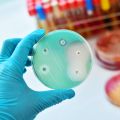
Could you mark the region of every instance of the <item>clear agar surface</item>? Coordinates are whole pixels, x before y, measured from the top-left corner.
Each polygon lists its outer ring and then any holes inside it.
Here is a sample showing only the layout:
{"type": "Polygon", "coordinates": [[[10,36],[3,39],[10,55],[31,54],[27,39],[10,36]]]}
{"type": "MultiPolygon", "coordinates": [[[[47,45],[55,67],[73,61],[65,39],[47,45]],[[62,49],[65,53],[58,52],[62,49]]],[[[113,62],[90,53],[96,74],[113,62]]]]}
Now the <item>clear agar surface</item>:
{"type": "Polygon", "coordinates": [[[72,31],[66,30],[58,30],[51,32],[41,38],[38,42],[34,47],[33,58],[32,62],[33,64],[33,69],[38,79],[45,85],[50,88],[55,89],[68,88],[72,88],[79,85],[82,81],[84,81],[90,72],[92,67],[92,57],[91,50],[89,46],[82,36],[79,35],[79,34],[72,31]]]}

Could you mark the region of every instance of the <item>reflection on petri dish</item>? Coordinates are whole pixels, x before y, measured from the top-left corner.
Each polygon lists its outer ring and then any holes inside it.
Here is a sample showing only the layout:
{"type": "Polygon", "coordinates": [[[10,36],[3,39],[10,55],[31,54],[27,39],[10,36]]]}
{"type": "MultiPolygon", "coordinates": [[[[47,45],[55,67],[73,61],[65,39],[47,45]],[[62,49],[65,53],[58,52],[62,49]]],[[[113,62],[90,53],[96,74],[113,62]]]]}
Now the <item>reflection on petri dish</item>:
{"type": "Polygon", "coordinates": [[[57,30],[52,32],[51,32],[42,37],[35,46],[34,49],[33,59],[32,61],[33,65],[33,69],[38,79],[45,85],[50,88],[55,89],[68,88],[72,88],[79,85],[80,83],[86,79],[90,72],[92,67],[92,55],[91,50],[88,44],[83,37],[79,35],[79,34],[69,30],[57,30]]]}

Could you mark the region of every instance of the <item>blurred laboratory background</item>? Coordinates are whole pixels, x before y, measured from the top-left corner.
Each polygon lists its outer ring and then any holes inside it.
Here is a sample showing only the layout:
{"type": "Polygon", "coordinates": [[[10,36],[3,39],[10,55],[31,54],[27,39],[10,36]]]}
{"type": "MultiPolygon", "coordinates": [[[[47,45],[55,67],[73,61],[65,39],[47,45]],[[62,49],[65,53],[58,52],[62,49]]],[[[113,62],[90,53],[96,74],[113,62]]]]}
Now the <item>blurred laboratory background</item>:
{"type": "MultiPolygon", "coordinates": [[[[34,120],[120,120],[120,0],[0,0],[0,49],[2,44],[5,39],[14,38],[18,37],[22,38],[31,32],[35,30],[40,28],[44,28],[47,32],[52,31],[58,29],[67,29],[75,31],[82,35],[87,40],[91,47],[93,52],[94,59],[94,63],[92,71],[87,80],[78,87],[74,88],[76,92],[76,96],[72,100],[68,100],[58,105],[48,109],[39,114],[34,120]]],[[[35,76],[33,72],[32,67],[30,67],[25,75],[25,79],[26,83],[31,89],[39,91],[48,90],[35,76]]]]}

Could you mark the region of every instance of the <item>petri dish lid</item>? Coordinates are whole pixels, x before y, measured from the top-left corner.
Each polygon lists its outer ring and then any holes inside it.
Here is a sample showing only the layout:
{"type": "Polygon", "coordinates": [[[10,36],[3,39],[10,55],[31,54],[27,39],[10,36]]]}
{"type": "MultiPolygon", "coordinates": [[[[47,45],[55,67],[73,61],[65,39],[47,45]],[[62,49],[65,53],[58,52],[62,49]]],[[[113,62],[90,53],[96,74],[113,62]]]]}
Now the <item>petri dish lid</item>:
{"type": "Polygon", "coordinates": [[[34,47],[33,57],[32,61],[33,65],[33,69],[38,79],[45,85],[50,88],[55,89],[68,88],[72,88],[77,86],[85,80],[88,76],[91,70],[92,66],[92,54],[91,49],[89,45],[82,36],[81,37],[78,33],[68,30],[57,30],[52,32],[51,32],[42,37],[39,41],[34,47]]]}

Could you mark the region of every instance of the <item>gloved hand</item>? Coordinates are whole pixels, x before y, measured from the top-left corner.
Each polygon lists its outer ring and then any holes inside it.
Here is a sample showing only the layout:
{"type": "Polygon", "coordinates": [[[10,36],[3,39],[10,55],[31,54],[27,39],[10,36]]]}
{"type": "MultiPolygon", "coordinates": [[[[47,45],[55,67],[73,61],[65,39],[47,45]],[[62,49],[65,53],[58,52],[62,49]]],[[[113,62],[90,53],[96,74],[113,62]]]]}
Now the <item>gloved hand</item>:
{"type": "Polygon", "coordinates": [[[33,120],[38,113],[51,106],[61,102],[63,100],[72,98],[75,94],[73,90],[53,90],[41,92],[37,92],[32,90],[26,85],[24,80],[23,78],[23,74],[25,71],[25,67],[30,65],[30,61],[28,57],[33,46],[44,34],[44,30],[38,30],[33,32],[24,38],[22,39],[18,39],[20,38],[6,40],[3,45],[0,55],[0,120],[33,120]]]}

